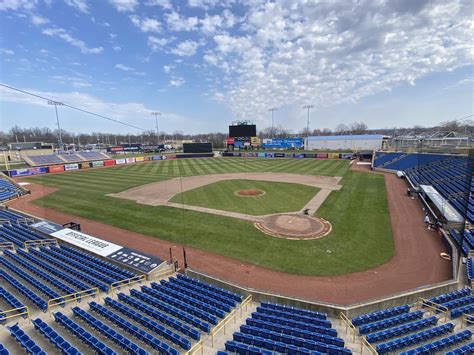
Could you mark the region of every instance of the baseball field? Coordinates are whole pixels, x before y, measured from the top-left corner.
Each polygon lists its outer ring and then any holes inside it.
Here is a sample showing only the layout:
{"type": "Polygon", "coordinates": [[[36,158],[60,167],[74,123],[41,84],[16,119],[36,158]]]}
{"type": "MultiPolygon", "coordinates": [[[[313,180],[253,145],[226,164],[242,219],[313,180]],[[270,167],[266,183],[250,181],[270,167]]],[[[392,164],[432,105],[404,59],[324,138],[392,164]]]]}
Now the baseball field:
{"type": "MultiPolygon", "coordinates": [[[[340,160],[292,159],[213,158],[170,160],[126,165],[39,176],[25,179],[30,182],[54,187],[59,190],[33,202],[38,205],[162,239],[197,248],[278,271],[296,274],[322,276],[345,274],[369,269],[386,262],[395,254],[383,175],[352,171],[348,161],[340,160]],[[183,177],[242,172],[260,172],[283,173],[328,177],[341,177],[339,191],[332,191],[317,210],[315,215],[331,222],[332,228],[330,234],[319,239],[300,241],[272,237],[255,228],[253,222],[236,218],[162,205],[156,206],[138,203],[134,201],[110,196],[126,190],[163,181],[171,181],[183,177]]],[[[319,192],[318,188],[296,183],[265,181],[239,179],[217,182],[175,195],[171,200],[195,206],[256,215],[296,211],[300,210],[310,198],[319,192]],[[243,190],[253,190],[264,191],[262,196],[239,196],[237,192],[243,190]]]]}

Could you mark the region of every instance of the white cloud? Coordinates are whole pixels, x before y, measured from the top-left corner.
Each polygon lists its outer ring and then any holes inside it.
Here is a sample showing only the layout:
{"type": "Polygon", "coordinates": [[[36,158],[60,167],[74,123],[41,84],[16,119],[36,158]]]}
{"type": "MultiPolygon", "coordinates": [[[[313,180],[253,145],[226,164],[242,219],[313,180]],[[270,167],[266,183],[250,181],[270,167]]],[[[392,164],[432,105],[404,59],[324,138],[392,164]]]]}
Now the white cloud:
{"type": "Polygon", "coordinates": [[[118,69],[125,71],[135,71],[135,69],[131,67],[127,66],[123,64],[117,64],[114,66],[117,70],[118,69]]]}
{"type": "MultiPolygon", "coordinates": [[[[109,102],[95,96],[86,93],[74,91],[70,92],[55,92],[41,91],[25,88],[29,92],[74,106],[126,122],[130,122],[130,117],[134,117],[137,115],[142,115],[148,117],[152,109],[147,107],[141,103],[129,102],[122,103],[109,102]]],[[[48,106],[46,101],[41,99],[19,93],[0,87],[0,100],[3,102],[9,102],[23,104],[36,105],[46,107],[48,106]]],[[[169,117],[174,114],[168,113],[169,117]]]]}
{"type": "Polygon", "coordinates": [[[86,0],[65,0],[65,3],[70,6],[73,7],[79,11],[83,13],[89,13],[89,6],[86,0]]]}
{"type": "Polygon", "coordinates": [[[172,11],[174,12],[168,13],[165,15],[168,28],[172,31],[191,31],[196,29],[199,22],[198,17],[182,17],[178,12],[172,11]]]}
{"type": "Polygon", "coordinates": [[[147,43],[150,48],[154,51],[157,51],[161,49],[167,44],[171,41],[170,40],[169,38],[161,38],[154,36],[149,36],[148,39],[147,43]]]}
{"type": "Polygon", "coordinates": [[[118,45],[115,45],[112,47],[114,51],[118,52],[122,50],[122,47],[118,45]]]}
{"type": "Polygon", "coordinates": [[[70,85],[75,88],[82,88],[89,87],[93,86],[84,78],[79,76],[73,77],[75,76],[72,76],[54,75],[56,76],[52,76],[52,79],[62,84],[70,85]]]}
{"type": "Polygon", "coordinates": [[[34,25],[38,26],[49,23],[50,21],[46,18],[36,14],[32,14],[31,17],[31,21],[34,25]]]}
{"type": "Polygon", "coordinates": [[[173,8],[171,1],[172,0],[149,0],[146,4],[146,5],[151,6],[160,6],[165,9],[167,9],[169,10],[173,8]]]}
{"type": "Polygon", "coordinates": [[[134,15],[129,16],[129,17],[133,24],[137,27],[143,32],[160,32],[161,30],[161,24],[158,20],[151,18],[142,18],[138,17],[140,16],[134,15]]]}
{"type": "Polygon", "coordinates": [[[116,9],[120,12],[131,12],[135,11],[135,9],[139,4],[138,0],[109,0],[110,3],[115,6],[116,9]]]}
{"type": "Polygon", "coordinates": [[[171,79],[169,83],[171,87],[172,86],[175,87],[179,87],[185,84],[186,81],[183,78],[179,77],[175,77],[171,79]]]}
{"type": "Polygon", "coordinates": [[[68,33],[64,29],[60,28],[46,28],[42,30],[43,34],[53,37],[57,37],[65,41],[71,45],[76,47],[80,49],[83,54],[97,54],[103,52],[103,47],[90,48],[86,45],[84,41],[75,38],[68,33]]]}
{"type": "Polygon", "coordinates": [[[120,63],[113,66],[117,69],[124,71],[129,72],[135,75],[144,76],[145,74],[144,72],[138,71],[136,69],[126,65],[120,63]]]}
{"type": "Polygon", "coordinates": [[[185,40],[187,41],[180,42],[175,48],[171,49],[171,53],[175,54],[179,56],[191,56],[195,54],[197,49],[200,45],[199,43],[194,41],[189,40],[185,40]]]}
{"type": "Polygon", "coordinates": [[[215,47],[203,56],[204,61],[221,69],[228,89],[225,94],[234,113],[242,117],[268,118],[268,107],[277,106],[298,107],[310,102],[322,108],[342,103],[356,102],[362,98],[407,83],[415,85],[417,80],[430,73],[453,70],[459,67],[472,64],[474,29],[471,16],[472,8],[468,1],[454,0],[448,3],[442,0],[377,2],[363,0],[356,2],[299,2],[291,1],[246,3],[246,20],[233,35],[222,33],[214,36],[215,47]]]}
{"type": "Polygon", "coordinates": [[[0,2],[0,11],[14,10],[18,10],[22,9],[27,10],[33,10],[36,5],[38,1],[36,0],[3,0],[1,1],[0,2]]]}
{"type": "Polygon", "coordinates": [[[15,52],[13,50],[4,48],[0,48],[0,52],[2,55],[6,55],[11,56],[15,54],[15,52]]]}
{"type": "Polygon", "coordinates": [[[188,5],[191,7],[199,7],[204,9],[208,9],[214,7],[218,4],[222,4],[221,5],[225,4],[223,1],[219,0],[188,0],[188,5]]]}
{"type": "Polygon", "coordinates": [[[165,65],[164,64],[163,69],[166,74],[169,74],[174,67],[173,65],[165,65]]]}
{"type": "Polygon", "coordinates": [[[223,23],[223,22],[222,18],[218,15],[214,15],[212,16],[206,15],[206,17],[202,19],[200,19],[201,29],[205,34],[211,34],[215,32],[217,30],[222,27],[223,23]]]}

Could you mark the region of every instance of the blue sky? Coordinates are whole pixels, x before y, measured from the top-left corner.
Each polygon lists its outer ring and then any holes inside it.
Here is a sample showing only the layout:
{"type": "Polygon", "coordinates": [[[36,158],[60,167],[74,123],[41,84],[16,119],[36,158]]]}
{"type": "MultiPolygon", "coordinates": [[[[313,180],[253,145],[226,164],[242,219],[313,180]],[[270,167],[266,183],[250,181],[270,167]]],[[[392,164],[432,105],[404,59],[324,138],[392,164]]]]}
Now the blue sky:
{"type": "MultiPolygon", "coordinates": [[[[341,1],[180,0],[96,0],[0,0],[0,26],[1,82],[149,129],[155,128],[150,111],[161,111],[160,129],[168,132],[179,131],[190,133],[225,131],[230,122],[239,119],[253,120],[262,129],[271,123],[270,107],[278,107],[274,122],[296,132],[304,128],[307,120],[302,105],[314,104],[315,108],[311,114],[311,128],[333,128],[340,123],[363,121],[371,128],[411,126],[417,124],[427,126],[473,113],[474,58],[472,1],[375,0],[341,1]]],[[[8,130],[12,125],[54,127],[55,118],[53,109],[40,100],[0,88],[1,130],[8,130]]],[[[63,129],[79,132],[104,131],[115,133],[134,130],[61,107],[59,111],[63,129]]]]}

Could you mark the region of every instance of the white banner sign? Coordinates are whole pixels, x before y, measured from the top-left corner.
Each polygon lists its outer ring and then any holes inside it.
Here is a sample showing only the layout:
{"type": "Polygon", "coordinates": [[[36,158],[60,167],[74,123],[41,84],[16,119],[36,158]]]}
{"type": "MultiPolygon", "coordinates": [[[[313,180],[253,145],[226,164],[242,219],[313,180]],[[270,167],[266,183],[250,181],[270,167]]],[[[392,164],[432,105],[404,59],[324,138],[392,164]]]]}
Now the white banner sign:
{"type": "Polygon", "coordinates": [[[65,164],[64,166],[66,171],[74,170],[78,170],[79,169],[79,165],[76,163],[72,164],[65,164]]]}
{"type": "Polygon", "coordinates": [[[126,162],[129,163],[135,163],[135,158],[126,158],[126,162]]]}
{"type": "Polygon", "coordinates": [[[126,159],[116,159],[116,163],[117,165],[122,164],[126,164],[126,159]]]}
{"type": "Polygon", "coordinates": [[[114,244],[104,240],[96,238],[72,229],[67,228],[51,233],[50,235],[64,241],[82,248],[86,250],[94,253],[104,257],[109,255],[123,248],[122,246],[114,244]]]}

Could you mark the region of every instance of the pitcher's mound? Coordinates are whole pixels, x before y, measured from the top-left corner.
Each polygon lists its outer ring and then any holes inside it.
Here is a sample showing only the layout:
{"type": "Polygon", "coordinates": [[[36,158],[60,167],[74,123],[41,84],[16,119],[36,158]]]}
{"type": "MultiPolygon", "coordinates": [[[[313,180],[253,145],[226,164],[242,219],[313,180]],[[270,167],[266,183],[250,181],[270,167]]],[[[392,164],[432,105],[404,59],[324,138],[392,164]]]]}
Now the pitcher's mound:
{"type": "Polygon", "coordinates": [[[265,191],[254,189],[248,189],[244,190],[240,190],[235,192],[238,196],[261,196],[265,194],[265,191]]]}
{"type": "Polygon", "coordinates": [[[260,221],[255,223],[255,227],[264,233],[276,237],[298,240],[306,240],[319,238],[325,236],[331,232],[332,228],[331,224],[327,221],[321,218],[313,217],[301,214],[278,214],[265,217],[260,221]]]}

